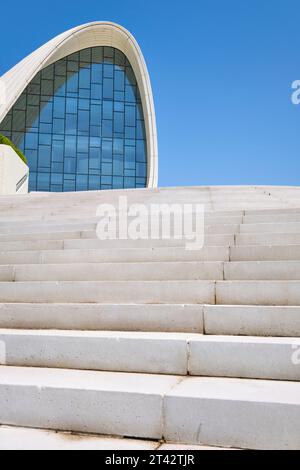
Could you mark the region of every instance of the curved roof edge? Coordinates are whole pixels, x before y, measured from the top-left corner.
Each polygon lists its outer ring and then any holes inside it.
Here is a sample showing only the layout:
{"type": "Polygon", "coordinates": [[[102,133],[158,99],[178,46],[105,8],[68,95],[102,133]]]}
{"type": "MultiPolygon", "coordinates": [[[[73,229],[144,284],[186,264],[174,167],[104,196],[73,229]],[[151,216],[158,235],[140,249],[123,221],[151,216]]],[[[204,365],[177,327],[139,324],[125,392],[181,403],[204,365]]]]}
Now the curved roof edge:
{"type": "Polygon", "coordinates": [[[25,58],[0,78],[0,90],[2,97],[2,103],[0,100],[0,122],[1,122],[30,82],[42,69],[70,54],[89,47],[106,46],[114,47],[122,51],[130,61],[136,77],[141,97],[144,114],[147,142],[148,169],[147,182],[147,187],[157,187],[158,177],[158,151],[156,121],[154,103],[150,78],[144,58],[139,45],[130,32],[115,23],[107,22],[93,22],[76,27],[56,37],[25,58]]]}

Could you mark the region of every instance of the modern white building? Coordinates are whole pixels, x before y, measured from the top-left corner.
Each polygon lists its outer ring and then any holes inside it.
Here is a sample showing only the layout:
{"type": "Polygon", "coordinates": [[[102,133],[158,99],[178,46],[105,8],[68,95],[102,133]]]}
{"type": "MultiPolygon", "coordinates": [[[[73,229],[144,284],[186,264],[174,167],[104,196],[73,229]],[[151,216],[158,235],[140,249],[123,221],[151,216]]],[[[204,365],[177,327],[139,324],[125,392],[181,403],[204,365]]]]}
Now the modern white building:
{"type": "Polygon", "coordinates": [[[154,104],[149,76],[143,55],[134,37],[124,27],[108,22],[96,22],[77,27],[58,36],[34,52],[1,77],[0,132],[11,140],[27,157],[30,170],[29,190],[34,191],[81,191],[88,190],[157,187],[157,137],[154,104]]]}

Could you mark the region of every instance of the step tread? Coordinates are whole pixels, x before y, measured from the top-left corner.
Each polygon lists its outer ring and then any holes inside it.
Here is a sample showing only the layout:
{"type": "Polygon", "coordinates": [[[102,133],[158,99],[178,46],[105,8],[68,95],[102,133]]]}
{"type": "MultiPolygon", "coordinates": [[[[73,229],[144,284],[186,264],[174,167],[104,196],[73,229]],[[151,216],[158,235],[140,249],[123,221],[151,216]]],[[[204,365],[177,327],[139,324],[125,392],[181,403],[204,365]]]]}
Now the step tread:
{"type": "Polygon", "coordinates": [[[45,387],[67,389],[120,392],[124,393],[147,394],[161,395],[166,393],[178,383],[181,379],[180,377],[163,375],[115,372],[78,370],[47,368],[18,367],[10,366],[0,366],[0,386],[9,384],[23,386],[29,386],[42,388],[45,387]]]}
{"type": "Polygon", "coordinates": [[[244,402],[248,401],[250,402],[254,401],[264,403],[293,404],[300,405],[300,382],[278,381],[250,379],[228,378],[202,377],[190,377],[183,380],[166,394],[170,397],[184,397],[232,401],[234,400],[244,402]]]}
{"type": "Polygon", "coordinates": [[[248,379],[204,377],[190,377],[184,378],[171,375],[142,374],[117,372],[88,371],[61,369],[56,369],[4,366],[0,366],[0,386],[9,384],[13,385],[37,387],[41,388],[45,387],[82,390],[104,391],[160,395],[171,397],[191,397],[228,400],[247,401],[256,401],[264,403],[300,404],[300,382],[280,381],[248,379]]]}
{"type": "Polygon", "coordinates": [[[99,339],[134,340],[169,341],[175,341],[209,343],[220,343],[251,344],[282,345],[300,345],[300,339],[297,337],[274,337],[270,336],[266,337],[251,336],[217,335],[207,335],[196,333],[155,332],[121,331],[89,331],[67,330],[57,330],[53,329],[49,330],[14,329],[0,328],[0,336],[2,339],[6,336],[41,337],[68,338],[99,339]]]}
{"type": "Polygon", "coordinates": [[[0,450],[154,450],[162,447],[158,441],[152,441],[104,436],[99,436],[84,434],[61,432],[51,431],[31,428],[27,428],[8,426],[0,426],[0,450]]]}

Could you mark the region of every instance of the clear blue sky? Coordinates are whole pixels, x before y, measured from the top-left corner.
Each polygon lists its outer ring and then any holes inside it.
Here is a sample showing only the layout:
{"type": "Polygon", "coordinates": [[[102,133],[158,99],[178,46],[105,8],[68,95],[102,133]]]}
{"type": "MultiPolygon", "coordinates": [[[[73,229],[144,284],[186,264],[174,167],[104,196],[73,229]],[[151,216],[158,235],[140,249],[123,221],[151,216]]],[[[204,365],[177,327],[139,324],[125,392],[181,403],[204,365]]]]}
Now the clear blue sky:
{"type": "Polygon", "coordinates": [[[109,20],[122,24],[134,34],[143,50],[151,76],[156,107],[159,136],[159,186],[230,184],[300,184],[300,107],[291,103],[291,83],[300,77],[300,0],[86,0],[82,1],[58,0],[44,1],[28,0],[5,3],[5,12],[0,31],[1,54],[0,75],[32,51],[56,35],[74,26],[94,20],[109,20]]]}

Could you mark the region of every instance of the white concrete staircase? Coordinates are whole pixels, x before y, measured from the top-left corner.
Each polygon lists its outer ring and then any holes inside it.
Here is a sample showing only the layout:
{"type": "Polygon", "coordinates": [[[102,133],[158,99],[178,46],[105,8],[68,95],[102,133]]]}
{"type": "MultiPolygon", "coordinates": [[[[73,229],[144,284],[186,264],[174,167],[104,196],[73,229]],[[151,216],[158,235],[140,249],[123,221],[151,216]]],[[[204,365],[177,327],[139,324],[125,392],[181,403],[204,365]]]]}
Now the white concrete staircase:
{"type": "Polygon", "coordinates": [[[267,449],[300,449],[300,188],[229,187],[225,188],[194,188],[55,194],[36,193],[25,196],[0,198],[0,358],[5,348],[5,363],[0,368],[0,448],[32,447],[31,439],[36,439],[42,446],[74,448],[66,432],[101,435],[78,439],[78,446],[102,448],[173,448],[161,442],[183,445],[267,449]],[[131,202],[203,203],[206,207],[205,246],[200,252],[186,251],[182,242],[169,240],[131,240],[99,241],[96,236],[96,207],[103,202],[116,203],[118,196],[125,193],[131,202]],[[64,433],[54,436],[51,429],[64,433]],[[107,436],[116,436],[112,443],[107,436]]]}

